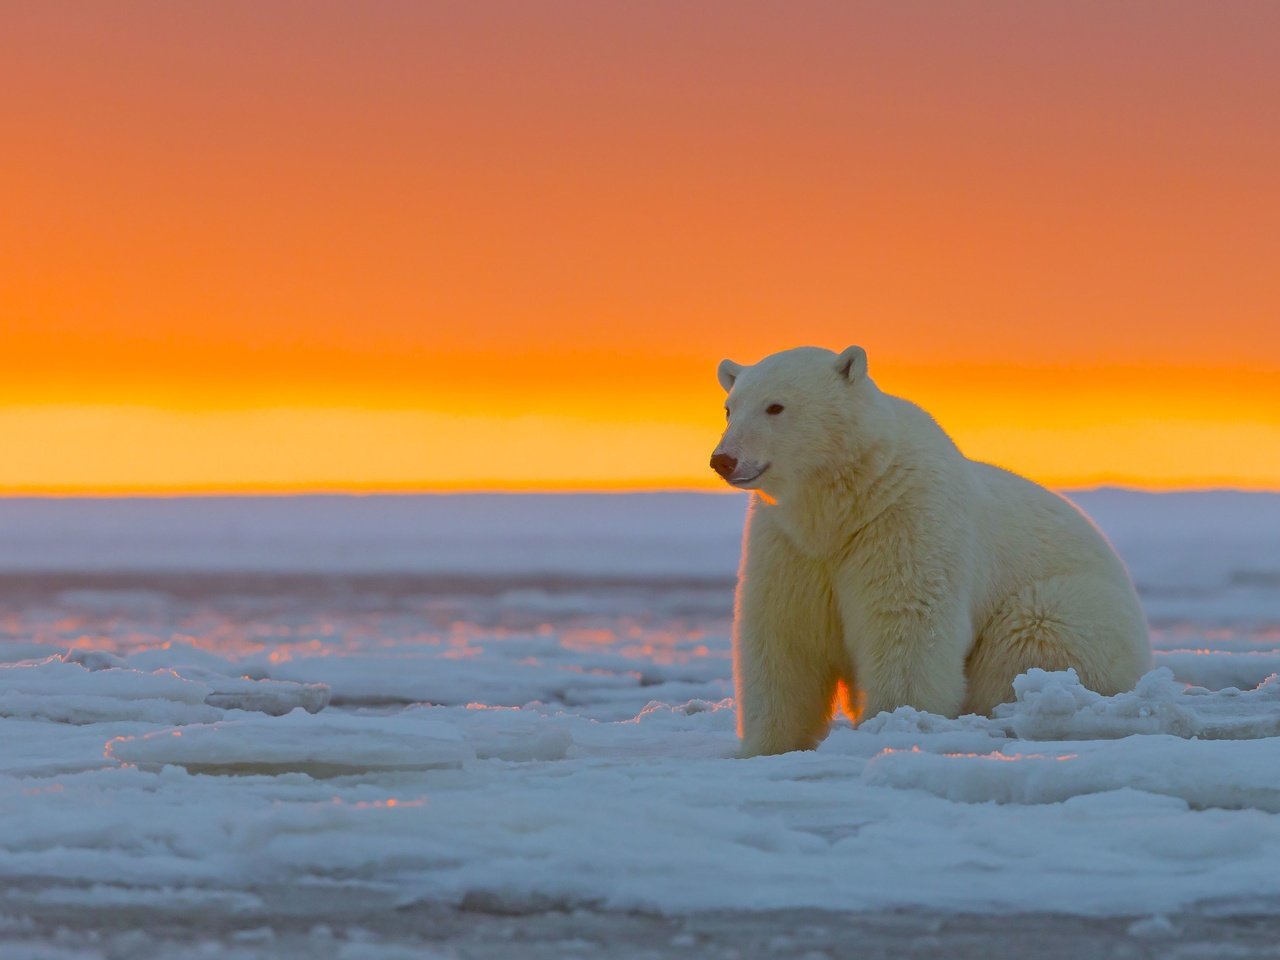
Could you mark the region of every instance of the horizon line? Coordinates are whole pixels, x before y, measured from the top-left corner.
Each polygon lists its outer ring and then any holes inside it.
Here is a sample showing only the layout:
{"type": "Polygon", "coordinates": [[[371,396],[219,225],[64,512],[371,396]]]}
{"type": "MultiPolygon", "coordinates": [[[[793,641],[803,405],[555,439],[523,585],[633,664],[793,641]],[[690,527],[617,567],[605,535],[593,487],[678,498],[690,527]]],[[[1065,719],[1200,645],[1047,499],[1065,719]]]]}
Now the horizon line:
{"type": "MultiPolygon", "coordinates": [[[[0,488],[0,500],[138,500],[290,498],[326,497],[505,496],[533,495],[538,496],[669,494],[697,494],[713,496],[742,495],[742,491],[710,484],[702,485],[685,482],[665,484],[523,484],[410,485],[360,484],[272,485],[250,484],[231,486],[80,488],[62,487],[0,488]]],[[[1280,494],[1280,487],[1226,480],[1165,484],[1147,484],[1119,479],[1100,478],[1061,483],[1041,483],[1048,489],[1065,494],[1109,490],[1157,495],[1181,493],[1239,493],[1280,494]]]]}

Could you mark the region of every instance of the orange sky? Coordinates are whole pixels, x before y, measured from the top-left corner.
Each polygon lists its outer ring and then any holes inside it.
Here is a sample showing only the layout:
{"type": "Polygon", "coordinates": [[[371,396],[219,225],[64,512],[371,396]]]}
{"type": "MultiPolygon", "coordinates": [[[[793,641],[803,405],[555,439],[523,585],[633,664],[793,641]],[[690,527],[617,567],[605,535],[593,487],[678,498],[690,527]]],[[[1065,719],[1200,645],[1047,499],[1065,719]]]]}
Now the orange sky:
{"type": "Polygon", "coordinates": [[[0,11],[0,425],[0,491],[711,486],[706,460],[723,421],[714,364],[803,343],[867,346],[880,385],[926,404],[968,452],[1057,484],[1280,486],[1280,4],[1173,3],[572,3],[69,3],[14,0],[0,11]]]}

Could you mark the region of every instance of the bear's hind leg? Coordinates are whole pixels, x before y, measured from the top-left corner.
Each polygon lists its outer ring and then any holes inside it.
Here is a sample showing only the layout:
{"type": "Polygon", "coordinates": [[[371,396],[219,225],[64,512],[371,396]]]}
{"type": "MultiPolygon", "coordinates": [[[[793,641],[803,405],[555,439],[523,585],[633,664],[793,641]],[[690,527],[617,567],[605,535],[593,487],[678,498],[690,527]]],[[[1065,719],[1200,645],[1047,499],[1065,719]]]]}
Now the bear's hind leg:
{"type": "Polygon", "coordinates": [[[1149,666],[1150,658],[1145,622],[1139,605],[1127,583],[1119,585],[1097,577],[1082,574],[1053,577],[1030,584],[1009,598],[983,628],[967,660],[968,694],[964,712],[989,715],[996,705],[1013,700],[1012,680],[1033,667],[1053,671],[1075,669],[1083,685],[1106,696],[1130,689],[1149,666]]]}

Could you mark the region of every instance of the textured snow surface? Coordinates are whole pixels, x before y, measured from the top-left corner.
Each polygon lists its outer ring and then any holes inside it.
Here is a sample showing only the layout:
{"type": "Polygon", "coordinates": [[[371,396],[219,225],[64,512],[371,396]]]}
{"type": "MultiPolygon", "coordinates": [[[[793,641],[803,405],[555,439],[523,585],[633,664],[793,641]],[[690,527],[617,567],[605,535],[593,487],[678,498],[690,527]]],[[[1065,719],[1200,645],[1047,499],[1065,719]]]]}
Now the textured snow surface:
{"type": "Polygon", "coordinates": [[[71,650],[68,654],[11,663],[0,663],[0,717],[33,718],[72,723],[92,723],[115,719],[143,719],[155,722],[191,723],[218,719],[224,710],[238,709],[280,715],[299,708],[315,713],[329,703],[329,689],[322,684],[257,679],[223,675],[202,668],[179,666],[148,671],[128,668],[124,659],[104,651],[71,650]]]}
{"type": "Polygon", "coordinates": [[[731,593],[742,502],[734,497],[381,498],[191,502],[0,502],[0,652],[0,878],[12,913],[31,903],[235,909],[265,887],[391,890],[397,901],[639,909],[675,914],[714,909],[916,907],[1156,915],[1209,899],[1226,911],[1280,895],[1280,497],[1223,494],[1156,497],[1102,491],[1082,498],[1130,561],[1152,623],[1157,667],[1132,691],[1109,699],[1082,688],[1072,673],[1029,672],[994,717],[941,718],[905,708],[836,729],[816,752],[738,761],[729,646],[731,593]]]}

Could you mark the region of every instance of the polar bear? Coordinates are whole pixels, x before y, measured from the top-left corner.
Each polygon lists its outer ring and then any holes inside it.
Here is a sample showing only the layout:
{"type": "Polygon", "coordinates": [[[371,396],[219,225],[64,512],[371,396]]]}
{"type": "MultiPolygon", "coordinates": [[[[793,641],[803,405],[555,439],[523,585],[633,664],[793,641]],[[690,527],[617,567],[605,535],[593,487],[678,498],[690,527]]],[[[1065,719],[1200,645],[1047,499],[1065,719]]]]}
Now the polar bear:
{"type": "Polygon", "coordinates": [[[1151,664],[1146,622],[1127,570],[1101,532],[1069,501],[1004,469],[967,459],[929,415],[911,402],[881,392],[869,377],[866,352],[856,345],[838,354],[811,346],[784,351],[748,367],[724,360],[717,373],[725,391],[727,426],[710,463],[736,489],[752,490],[735,604],[734,663],[739,732],[745,756],[811,749],[824,737],[836,706],[863,718],[904,705],[942,715],[985,714],[1012,697],[1012,679],[1029,668],[1075,669],[1085,686],[1107,695],[1130,689],[1151,664]]]}

